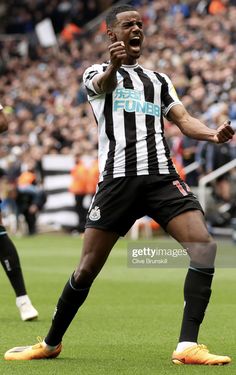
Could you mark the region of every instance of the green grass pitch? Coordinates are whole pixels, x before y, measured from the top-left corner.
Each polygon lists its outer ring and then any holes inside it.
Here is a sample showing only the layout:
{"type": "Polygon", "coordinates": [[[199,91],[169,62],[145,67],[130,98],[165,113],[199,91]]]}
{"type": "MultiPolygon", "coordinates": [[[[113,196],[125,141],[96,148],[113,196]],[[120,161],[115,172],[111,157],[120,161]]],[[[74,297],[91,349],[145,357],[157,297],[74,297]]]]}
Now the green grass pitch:
{"type": "MultiPolygon", "coordinates": [[[[49,328],[55,305],[65,283],[78,261],[81,248],[81,240],[75,237],[58,234],[56,235],[44,235],[28,238],[13,238],[20,255],[29,294],[40,315],[38,321],[26,323],[20,320],[15,304],[15,296],[2,269],[1,269],[0,298],[0,320],[1,324],[0,339],[0,375],[11,375],[66,375],[70,374],[89,375],[125,375],[204,374],[236,374],[236,275],[235,268],[219,268],[215,275],[212,298],[200,333],[199,342],[207,344],[211,351],[232,356],[233,362],[229,366],[219,367],[191,366],[178,366],[172,365],[170,358],[177,341],[182,316],[183,302],[183,285],[186,269],[127,268],[127,240],[120,240],[112,252],[107,263],[90,291],[89,297],[72,323],[64,338],[62,353],[56,360],[4,362],[3,355],[6,350],[14,346],[35,344],[37,336],[44,336],[49,328]]],[[[233,258],[236,251],[236,246],[229,242],[222,242],[219,243],[220,249],[230,248],[233,258]]],[[[164,247],[167,240],[159,239],[158,243],[164,247]]]]}

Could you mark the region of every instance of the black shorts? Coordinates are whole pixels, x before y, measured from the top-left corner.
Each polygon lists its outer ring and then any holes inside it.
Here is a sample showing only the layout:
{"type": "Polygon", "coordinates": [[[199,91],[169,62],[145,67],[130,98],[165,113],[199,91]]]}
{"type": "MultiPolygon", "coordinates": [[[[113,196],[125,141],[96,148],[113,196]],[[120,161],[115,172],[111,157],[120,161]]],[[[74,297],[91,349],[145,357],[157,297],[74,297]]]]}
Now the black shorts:
{"type": "Polygon", "coordinates": [[[153,219],[165,229],[169,221],[176,216],[188,210],[200,210],[203,212],[201,205],[185,183],[181,179],[177,174],[173,173],[169,175],[156,175],[124,177],[110,179],[108,178],[98,184],[98,189],[94,197],[87,216],[86,228],[96,228],[115,232],[122,236],[124,236],[138,218],[147,215],[153,219]]]}

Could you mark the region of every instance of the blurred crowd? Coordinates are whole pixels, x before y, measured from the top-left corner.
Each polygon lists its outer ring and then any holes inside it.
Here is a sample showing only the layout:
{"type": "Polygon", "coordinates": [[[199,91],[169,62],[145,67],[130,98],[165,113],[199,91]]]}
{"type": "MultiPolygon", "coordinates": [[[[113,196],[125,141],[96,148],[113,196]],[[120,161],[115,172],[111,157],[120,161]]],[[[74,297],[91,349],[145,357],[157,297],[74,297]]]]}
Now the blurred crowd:
{"type": "Polygon", "coordinates": [[[29,33],[33,31],[37,23],[46,18],[51,18],[55,32],[57,33],[61,31],[67,22],[74,22],[78,27],[82,27],[87,23],[99,15],[99,14],[117,1],[111,0],[56,0],[9,0],[10,1],[0,3],[0,18],[2,15],[0,30],[2,32],[18,34],[25,33],[29,33]]]}
{"type": "MultiPolygon", "coordinates": [[[[41,161],[44,154],[85,154],[96,160],[97,137],[95,124],[82,82],[82,76],[85,69],[93,63],[108,60],[107,39],[103,22],[99,22],[91,31],[86,28],[86,23],[114,2],[56,0],[48,2],[41,0],[22,0],[17,2],[17,7],[10,6],[16,1],[9,1],[0,11],[1,15],[8,11],[9,18],[1,27],[3,33],[23,33],[22,38],[0,38],[0,101],[4,106],[9,122],[9,132],[0,138],[0,156],[2,173],[9,182],[14,184],[21,173],[33,167],[39,186],[43,180],[41,161]],[[45,17],[50,17],[58,36],[58,46],[45,49],[38,44],[34,34],[35,24],[45,17]],[[68,21],[81,29],[81,32],[72,34],[70,39],[64,38],[62,32],[68,21]]],[[[133,4],[139,9],[143,17],[146,39],[140,64],[148,68],[165,73],[171,78],[178,94],[188,111],[212,128],[216,128],[229,118],[236,129],[236,0],[222,0],[202,1],[192,0],[148,1],[134,0],[133,4]]],[[[199,177],[215,169],[236,157],[236,138],[229,144],[218,146],[188,139],[181,134],[176,126],[166,121],[166,136],[176,161],[181,168],[197,160],[200,166],[185,177],[190,186],[197,186],[199,177]]],[[[229,202],[235,193],[235,170],[216,180],[214,187],[215,197],[220,201],[229,202]]]]}

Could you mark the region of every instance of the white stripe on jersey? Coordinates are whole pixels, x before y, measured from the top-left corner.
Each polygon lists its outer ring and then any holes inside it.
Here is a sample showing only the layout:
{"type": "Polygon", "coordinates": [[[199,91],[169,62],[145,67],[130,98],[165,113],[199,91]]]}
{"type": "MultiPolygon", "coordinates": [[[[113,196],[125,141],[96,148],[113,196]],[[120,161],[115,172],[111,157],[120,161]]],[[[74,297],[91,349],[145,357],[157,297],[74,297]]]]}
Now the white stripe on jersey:
{"type": "Polygon", "coordinates": [[[150,71],[141,67],[137,64],[133,66],[122,65],[117,74],[118,85],[112,94],[97,94],[93,85],[93,77],[97,74],[103,73],[108,65],[108,62],[100,65],[98,64],[92,66],[86,70],[83,77],[85,86],[88,93],[88,97],[98,124],[99,140],[99,159],[100,181],[106,175],[117,177],[133,175],[158,174],[169,174],[173,167],[169,157],[169,151],[163,133],[163,123],[162,114],[166,116],[172,106],[181,103],[170,80],[166,75],[150,71]]]}
{"type": "Polygon", "coordinates": [[[166,154],[166,150],[164,145],[163,140],[162,134],[158,133],[155,135],[156,145],[156,146],[158,149],[159,173],[160,174],[169,174],[168,158],[167,158],[166,154]]]}

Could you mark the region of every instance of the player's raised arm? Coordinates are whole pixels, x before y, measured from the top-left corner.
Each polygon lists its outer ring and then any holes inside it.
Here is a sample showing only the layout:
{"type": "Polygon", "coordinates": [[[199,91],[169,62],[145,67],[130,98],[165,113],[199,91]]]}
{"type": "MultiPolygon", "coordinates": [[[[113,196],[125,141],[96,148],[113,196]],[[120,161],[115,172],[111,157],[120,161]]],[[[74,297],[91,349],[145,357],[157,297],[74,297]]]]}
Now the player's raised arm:
{"type": "Polygon", "coordinates": [[[124,44],[122,41],[118,41],[120,42],[115,42],[111,44],[108,48],[109,48],[110,56],[110,63],[108,67],[104,73],[97,75],[94,77],[93,82],[94,87],[98,93],[109,93],[113,91],[116,87],[117,85],[117,80],[116,75],[117,71],[122,64],[122,60],[126,57],[126,52],[124,44]]]}
{"type": "Polygon", "coordinates": [[[3,112],[2,107],[0,104],[0,133],[1,133],[7,130],[8,128],[8,123],[6,118],[3,112]]]}
{"type": "Polygon", "coordinates": [[[232,139],[234,134],[234,130],[230,125],[230,121],[225,122],[217,129],[210,129],[200,121],[190,115],[182,105],[174,105],[170,110],[168,114],[168,118],[176,124],[180,129],[183,134],[189,137],[194,139],[201,140],[210,141],[214,143],[223,143],[228,141],[232,139]]]}

